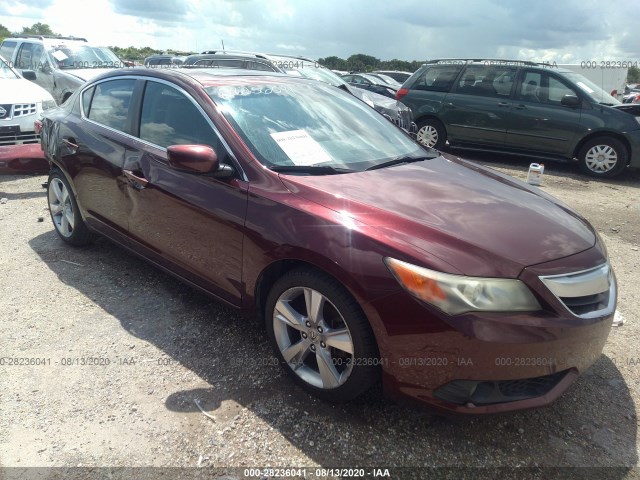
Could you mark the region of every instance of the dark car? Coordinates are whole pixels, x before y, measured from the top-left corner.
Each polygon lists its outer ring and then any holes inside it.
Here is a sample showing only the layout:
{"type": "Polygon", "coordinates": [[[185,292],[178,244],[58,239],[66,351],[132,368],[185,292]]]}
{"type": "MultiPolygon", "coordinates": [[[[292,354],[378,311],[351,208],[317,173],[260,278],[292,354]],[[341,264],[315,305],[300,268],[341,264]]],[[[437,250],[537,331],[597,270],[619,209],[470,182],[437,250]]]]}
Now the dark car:
{"type": "Polygon", "coordinates": [[[381,70],[375,71],[370,73],[379,74],[383,74],[392,78],[401,84],[405,82],[412,74],[409,72],[393,70],[381,70]]]}
{"type": "Polygon", "coordinates": [[[271,72],[279,70],[269,60],[258,54],[242,53],[235,53],[222,51],[218,52],[214,51],[210,51],[207,53],[190,55],[184,60],[184,67],[193,67],[198,68],[207,67],[228,68],[258,70],[271,72]]]}
{"type": "Polygon", "coordinates": [[[101,234],[230,306],[262,314],[266,332],[283,367],[297,383],[325,400],[346,401],[363,393],[381,380],[388,396],[429,403],[441,409],[465,413],[497,412],[546,405],[555,399],[600,356],[611,327],[616,304],[616,283],[602,240],[586,220],[540,190],[502,174],[421,146],[402,130],[344,91],[323,83],[285,75],[221,69],[136,69],[108,73],[83,86],[66,104],[45,114],[41,140],[52,168],[48,184],[48,202],[55,230],[66,243],[83,246],[101,234]]]}
{"type": "Polygon", "coordinates": [[[377,76],[362,73],[343,75],[342,78],[350,85],[359,88],[371,91],[378,94],[392,98],[395,98],[398,88],[390,85],[380,78],[376,77],[377,76]]]}
{"type": "Polygon", "coordinates": [[[405,82],[396,97],[412,109],[418,128],[418,139],[425,145],[440,148],[447,146],[484,151],[498,151],[544,159],[567,161],[577,159],[582,172],[597,177],[613,177],[621,173],[627,165],[640,168],[640,119],[638,113],[629,109],[582,75],[550,65],[519,61],[485,60],[433,60],[424,65],[405,82]]]}
{"type": "Polygon", "coordinates": [[[160,67],[176,67],[182,65],[184,62],[186,57],[167,54],[157,54],[145,58],[144,62],[144,66],[149,68],[160,67]]]}

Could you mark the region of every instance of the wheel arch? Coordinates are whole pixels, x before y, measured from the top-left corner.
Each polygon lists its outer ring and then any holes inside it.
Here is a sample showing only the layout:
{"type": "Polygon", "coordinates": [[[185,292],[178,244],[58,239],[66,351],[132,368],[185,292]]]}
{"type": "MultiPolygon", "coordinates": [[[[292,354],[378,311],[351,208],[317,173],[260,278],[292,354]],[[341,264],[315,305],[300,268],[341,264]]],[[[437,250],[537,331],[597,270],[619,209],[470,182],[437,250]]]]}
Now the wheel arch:
{"type": "Polygon", "coordinates": [[[627,166],[629,162],[631,157],[631,146],[625,136],[617,132],[613,131],[600,131],[602,130],[592,132],[581,139],[574,148],[572,158],[574,159],[578,158],[579,153],[585,144],[591,140],[600,137],[611,137],[621,142],[624,146],[626,150],[627,156],[627,166]]]}

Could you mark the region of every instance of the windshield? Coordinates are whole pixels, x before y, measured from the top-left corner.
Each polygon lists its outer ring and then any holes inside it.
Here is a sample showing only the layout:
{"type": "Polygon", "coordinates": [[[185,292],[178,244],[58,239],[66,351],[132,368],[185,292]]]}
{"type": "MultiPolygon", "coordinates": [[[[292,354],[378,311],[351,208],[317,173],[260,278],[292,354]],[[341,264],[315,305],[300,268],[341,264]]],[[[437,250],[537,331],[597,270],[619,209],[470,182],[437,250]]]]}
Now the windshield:
{"type": "Polygon", "coordinates": [[[374,165],[397,158],[433,156],[432,152],[426,150],[416,143],[401,130],[362,102],[342,91],[319,82],[289,83],[210,87],[206,89],[210,97],[221,107],[221,111],[236,130],[259,161],[268,167],[283,166],[307,167],[320,166],[352,170],[363,170],[374,165]]]}
{"type": "Polygon", "coordinates": [[[596,84],[591,81],[580,74],[571,72],[572,73],[563,73],[564,76],[572,81],[586,94],[593,100],[598,103],[609,105],[618,105],[622,103],[613,97],[596,84]]]}
{"type": "Polygon", "coordinates": [[[0,79],[13,79],[20,78],[9,66],[1,57],[0,59],[0,79]]]}
{"type": "Polygon", "coordinates": [[[112,51],[105,47],[96,47],[85,45],[73,45],[65,44],[52,47],[48,51],[49,55],[56,61],[59,68],[64,69],[93,68],[100,68],[117,67],[122,66],[120,60],[112,51]]]}
{"type": "Polygon", "coordinates": [[[386,75],[377,73],[376,72],[375,76],[381,79],[387,84],[395,87],[399,87],[401,84],[392,78],[386,75]]]}

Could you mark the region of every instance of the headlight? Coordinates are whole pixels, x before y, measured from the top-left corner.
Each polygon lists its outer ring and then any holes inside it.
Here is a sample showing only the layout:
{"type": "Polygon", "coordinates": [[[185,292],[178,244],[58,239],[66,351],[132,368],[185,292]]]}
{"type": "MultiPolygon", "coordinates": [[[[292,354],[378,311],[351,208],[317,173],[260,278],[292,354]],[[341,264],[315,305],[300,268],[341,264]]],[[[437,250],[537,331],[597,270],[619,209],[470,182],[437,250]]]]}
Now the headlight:
{"type": "Polygon", "coordinates": [[[49,109],[54,108],[57,106],[55,101],[52,99],[50,100],[44,100],[42,103],[42,110],[45,111],[49,109]]]}
{"type": "Polygon", "coordinates": [[[451,316],[472,311],[508,312],[523,311],[536,311],[541,309],[540,305],[527,286],[519,280],[513,279],[488,278],[472,277],[442,273],[387,257],[384,261],[396,279],[410,294],[423,301],[433,305],[451,316]]]}
{"type": "Polygon", "coordinates": [[[635,116],[637,117],[634,117],[639,124],[640,122],[640,116],[635,116]]]}

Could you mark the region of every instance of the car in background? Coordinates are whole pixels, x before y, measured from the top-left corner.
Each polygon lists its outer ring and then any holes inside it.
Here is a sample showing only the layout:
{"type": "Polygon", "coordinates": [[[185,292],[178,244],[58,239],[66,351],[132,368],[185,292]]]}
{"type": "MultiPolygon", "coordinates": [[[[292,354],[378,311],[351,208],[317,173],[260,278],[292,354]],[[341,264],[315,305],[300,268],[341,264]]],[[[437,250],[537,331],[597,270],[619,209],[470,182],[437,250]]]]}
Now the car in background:
{"type": "Polygon", "coordinates": [[[377,70],[370,73],[379,74],[383,74],[392,78],[398,82],[402,84],[411,76],[410,72],[391,70],[377,70]]]}
{"type": "Polygon", "coordinates": [[[375,76],[362,73],[356,74],[348,74],[342,76],[343,80],[347,82],[351,86],[371,91],[380,95],[386,96],[391,98],[395,98],[397,88],[391,86],[381,79],[375,76]]]}
{"type": "Polygon", "coordinates": [[[186,56],[178,56],[166,54],[158,54],[144,58],[144,67],[163,67],[179,66],[183,64],[186,56]]]}
{"type": "Polygon", "coordinates": [[[278,361],[294,382],[325,401],[339,402],[354,399],[381,382],[387,396],[429,404],[446,411],[480,414],[548,405],[600,356],[610,330],[616,306],[616,281],[602,240],[585,219],[539,189],[476,164],[423,147],[356,98],[328,84],[282,74],[225,69],[132,69],[107,73],[87,83],[62,106],[46,112],[42,127],[42,144],[51,165],[47,194],[52,223],[61,240],[71,245],[86,245],[101,234],[230,306],[259,314],[278,361]]]}
{"type": "Polygon", "coordinates": [[[194,68],[229,68],[268,71],[279,71],[264,55],[245,52],[234,53],[230,51],[208,51],[201,54],[195,54],[186,57],[183,66],[194,68]]]}
{"type": "MultiPolygon", "coordinates": [[[[48,171],[48,165],[45,161],[39,144],[40,138],[39,132],[35,131],[34,122],[40,118],[43,112],[57,105],[48,92],[26,79],[17,72],[0,56],[0,173],[23,173],[37,171],[48,171]]],[[[23,73],[27,78],[33,77],[35,73],[26,69],[23,73]]]]}
{"type": "MultiPolygon", "coordinates": [[[[41,117],[43,112],[56,106],[54,99],[47,91],[25,78],[12,68],[4,59],[0,56],[0,146],[31,144],[39,144],[39,136],[34,129],[34,122],[41,117]]],[[[31,78],[35,75],[33,71],[25,70],[22,72],[27,78],[31,78]]]]}
{"type": "Polygon", "coordinates": [[[596,177],[609,178],[621,174],[627,166],[640,167],[640,112],[632,106],[624,105],[580,74],[550,65],[516,60],[466,59],[441,59],[427,62],[405,82],[395,97],[412,109],[418,129],[417,139],[424,145],[440,149],[446,147],[484,151],[498,151],[516,155],[548,160],[572,161],[576,158],[583,173],[596,177]]]}
{"type": "Polygon", "coordinates": [[[349,86],[343,79],[327,68],[308,58],[295,56],[224,50],[226,51],[209,51],[187,57],[183,66],[187,68],[229,68],[279,72],[325,82],[349,92],[385,116],[398,126],[412,132],[415,128],[410,110],[406,106],[392,98],[349,86]]]}
{"type": "Polygon", "coordinates": [[[391,86],[396,89],[396,90],[400,88],[402,84],[391,77],[388,76],[384,74],[378,73],[368,73],[368,75],[373,76],[382,80],[386,84],[391,86]]]}
{"type": "Polygon", "coordinates": [[[89,43],[84,38],[40,35],[21,35],[5,38],[0,46],[0,53],[9,63],[13,67],[19,71],[30,70],[36,73],[33,82],[45,89],[52,95],[57,104],[61,104],[81,85],[86,81],[110,69],[123,67],[124,63],[107,47],[96,46],[89,43]]]}

